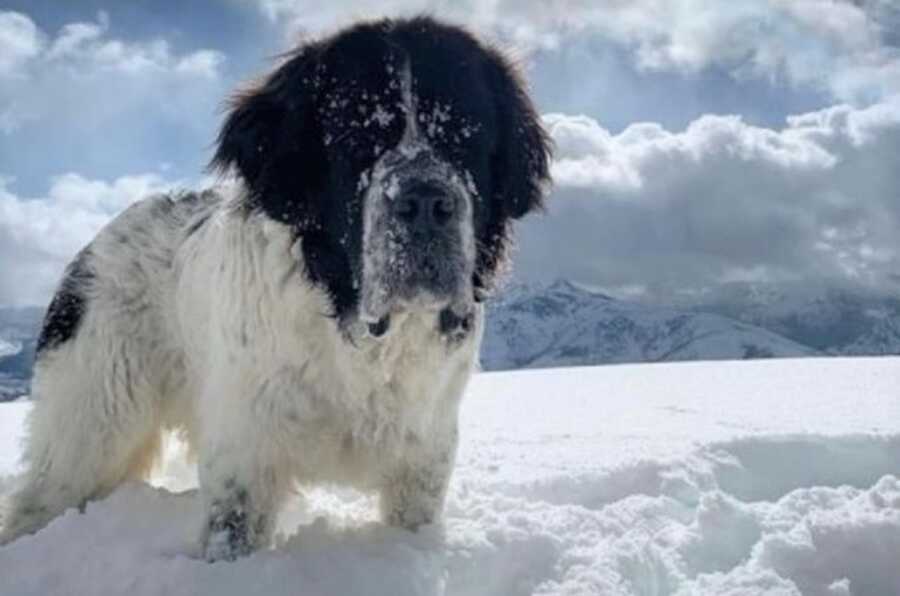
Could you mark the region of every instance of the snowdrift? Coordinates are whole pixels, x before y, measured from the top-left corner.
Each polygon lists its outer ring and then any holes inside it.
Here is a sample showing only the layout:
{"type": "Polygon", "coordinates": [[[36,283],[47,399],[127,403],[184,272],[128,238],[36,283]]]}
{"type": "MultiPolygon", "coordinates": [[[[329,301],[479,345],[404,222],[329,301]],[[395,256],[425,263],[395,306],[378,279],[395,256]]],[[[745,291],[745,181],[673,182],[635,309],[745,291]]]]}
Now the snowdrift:
{"type": "MultiPolygon", "coordinates": [[[[280,521],[276,547],[234,563],[208,564],[198,559],[194,541],[200,520],[193,471],[174,441],[152,485],[130,484],[80,513],[72,510],[41,532],[0,549],[0,595],[113,594],[425,595],[759,595],[886,596],[900,591],[900,358],[823,359],[642,365],[481,374],[472,381],[462,415],[462,444],[444,523],[413,534],[377,524],[372,498],[343,490],[316,489],[299,495],[280,521]]],[[[27,403],[0,404],[0,493],[12,487],[27,403]]]]}

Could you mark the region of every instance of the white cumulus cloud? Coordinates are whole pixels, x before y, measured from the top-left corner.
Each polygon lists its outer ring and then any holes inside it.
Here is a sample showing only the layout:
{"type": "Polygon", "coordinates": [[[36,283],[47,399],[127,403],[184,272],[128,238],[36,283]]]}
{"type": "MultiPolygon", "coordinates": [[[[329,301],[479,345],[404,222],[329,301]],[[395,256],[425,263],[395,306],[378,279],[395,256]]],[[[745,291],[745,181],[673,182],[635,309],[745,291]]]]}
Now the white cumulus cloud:
{"type": "Polygon", "coordinates": [[[708,68],[721,68],[738,78],[755,77],[779,80],[826,90],[840,100],[868,103],[900,92],[900,12],[890,0],[614,0],[606,2],[571,0],[548,2],[541,0],[463,0],[455,3],[432,0],[381,0],[359,7],[359,3],[343,0],[312,8],[305,0],[257,0],[261,11],[274,22],[282,23],[288,34],[322,32],[362,17],[429,13],[460,23],[526,51],[537,49],[552,50],[574,34],[591,34],[629,49],[637,68],[652,71],[672,71],[689,75],[708,68]]]}
{"type": "Polygon", "coordinates": [[[64,25],[53,38],[44,32],[25,14],[8,11],[0,13],[0,57],[0,74],[21,76],[31,74],[27,69],[59,64],[73,70],[114,70],[134,74],[150,74],[161,72],[178,73],[188,67],[187,72],[202,72],[208,76],[216,76],[218,67],[224,60],[223,54],[213,50],[203,49],[180,56],[175,54],[165,39],[155,39],[140,42],[120,40],[109,36],[110,22],[106,12],[100,12],[95,22],[75,22],[64,25]]]}
{"type": "Polygon", "coordinates": [[[20,65],[39,54],[42,50],[45,42],[42,33],[26,15],[14,12],[0,12],[0,75],[6,75],[16,72],[20,65]]]}
{"type": "Polygon", "coordinates": [[[48,193],[43,197],[21,197],[10,190],[11,179],[0,177],[0,304],[43,304],[50,298],[65,266],[82,247],[87,244],[105,223],[131,203],[150,194],[170,189],[177,184],[152,173],[133,176],[124,176],[111,181],[91,180],[72,172],[55,178],[51,183],[48,193]]]}
{"type": "Polygon", "coordinates": [[[565,276],[610,289],[644,287],[648,293],[696,292],[730,280],[788,281],[827,279],[882,288],[893,287],[900,262],[900,210],[896,189],[900,187],[900,102],[885,102],[861,110],[845,105],[791,117],[781,131],[751,126],[735,116],[703,116],[678,133],[651,123],[635,124],[614,135],[588,117],[551,114],[544,121],[558,147],[552,169],[556,184],[548,216],[532,218],[526,223],[516,267],[523,277],[565,276]]]}
{"type": "Polygon", "coordinates": [[[134,104],[146,103],[175,104],[197,97],[197,91],[210,89],[210,81],[217,90],[225,55],[216,50],[202,49],[182,54],[175,52],[167,41],[159,38],[142,41],[121,40],[111,36],[110,20],[104,11],[98,14],[96,21],[66,23],[55,36],[44,32],[25,14],[7,11],[0,13],[0,133],[12,134],[28,124],[37,125],[42,119],[57,117],[61,112],[70,123],[80,118],[101,119],[108,113],[120,114],[134,104]]]}

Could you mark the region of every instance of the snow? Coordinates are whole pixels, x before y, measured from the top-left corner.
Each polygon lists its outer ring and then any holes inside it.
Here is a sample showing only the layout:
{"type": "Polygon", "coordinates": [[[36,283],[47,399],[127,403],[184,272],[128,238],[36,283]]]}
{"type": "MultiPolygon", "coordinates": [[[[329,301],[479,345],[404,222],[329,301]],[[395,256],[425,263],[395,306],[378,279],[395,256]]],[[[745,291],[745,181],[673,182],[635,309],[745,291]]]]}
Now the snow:
{"type": "MultiPolygon", "coordinates": [[[[373,498],[341,489],[317,489],[292,502],[281,518],[276,548],[233,563],[208,564],[199,559],[194,540],[200,521],[193,468],[185,462],[176,441],[169,444],[164,465],[151,484],[128,484],[81,514],[71,510],[38,534],[0,548],[0,594],[230,594],[519,595],[879,595],[900,594],[900,358],[828,359],[609,366],[478,374],[472,381],[461,416],[462,443],[444,523],[412,533],[385,527],[375,520],[373,498]]],[[[28,402],[0,405],[0,490],[9,490],[28,402]]]]}

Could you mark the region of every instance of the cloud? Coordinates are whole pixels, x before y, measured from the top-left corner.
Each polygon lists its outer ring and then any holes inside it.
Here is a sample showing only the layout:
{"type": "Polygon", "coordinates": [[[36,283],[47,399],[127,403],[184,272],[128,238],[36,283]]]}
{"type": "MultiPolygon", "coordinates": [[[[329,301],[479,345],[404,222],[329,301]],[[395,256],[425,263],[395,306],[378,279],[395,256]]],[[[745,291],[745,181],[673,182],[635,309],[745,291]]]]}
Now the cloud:
{"type": "Polygon", "coordinates": [[[179,59],[175,66],[175,72],[180,75],[199,76],[210,78],[215,78],[218,76],[220,67],[224,60],[224,55],[217,51],[209,49],[196,51],[179,59]]]}
{"type": "Polygon", "coordinates": [[[319,32],[361,17],[430,13],[468,26],[525,51],[548,51],[563,46],[571,36],[587,33],[623,46],[631,52],[636,68],[647,71],[673,71],[689,76],[709,68],[723,69],[738,79],[765,78],[825,89],[840,100],[868,103],[900,92],[900,53],[896,47],[900,12],[890,0],[739,0],[615,0],[608,2],[573,0],[549,3],[541,0],[473,0],[449,3],[430,0],[385,0],[367,4],[364,10],[348,0],[312,10],[303,0],[258,0],[258,7],[274,22],[283,23],[288,34],[319,32]]]}
{"type": "Polygon", "coordinates": [[[218,108],[231,85],[224,78],[225,54],[207,47],[178,53],[166,39],[155,38],[132,40],[115,37],[109,17],[101,11],[95,21],[66,23],[54,35],[42,30],[28,15],[14,12],[0,12],[0,154],[4,154],[4,171],[16,173],[18,183],[33,192],[40,192],[49,177],[61,171],[77,171],[92,177],[113,178],[122,172],[151,170],[163,162],[178,164],[178,175],[195,176],[201,168],[218,119],[218,108]]]}
{"type": "Polygon", "coordinates": [[[611,290],[640,287],[650,295],[699,292],[724,282],[740,280],[774,281],[830,280],[862,284],[881,289],[891,288],[900,262],[900,206],[895,189],[900,188],[900,102],[891,101],[860,109],[844,105],[792,117],[781,131],[747,125],[737,116],[704,116],[677,133],[652,123],[637,123],[613,135],[589,117],[552,114],[543,119],[558,148],[552,170],[556,184],[548,216],[529,219],[524,226],[517,263],[518,274],[524,278],[569,277],[611,290]]]}
{"type": "Polygon", "coordinates": [[[660,170],[684,172],[686,168],[705,163],[714,158],[724,158],[745,163],[765,164],[777,172],[795,173],[833,168],[837,160],[809,131],[821,113],[791,118],[792,126],[780,131],[746,125],[738,116],[704,116],[692,122],[683,133],[672,133],[655,123],[638,123],[631,125],[618,135],[612,135],[588,116],[544,115],[544,123],[556,144],[556,160],[553,165],[553,175],[558,186],[589,188],[596,191],[611,190],[639,194],[659,179],[660,170]]]}
{"type": "Polygon", "coordinates": [[[55,32],[44,31],[28,14],[0,10],[0,153],[3,157],[0,175],[0,303],[44,303],[49,298],[67,261],[114,215],[139,197],[171,187],[170,179],[197,179],[218,118],[216,113],[229,85],[224,79],[225,54],[207,47],[177,52],[168,40],[159,37],[127,39],[117,35],[108,15],[101,11],[93,21],[68,22],[55,32]],[[137,176],[121,176],[127,171],[148,172],[137,176]],[[15,192],[13,181],[2,174],[15,174],[15,192]]]}
{"type": "Polygon", "coordinates": [[[44,44],[43,35],[29,18],[23,14],[12,12],[0,12],[0,75],[6,75],[16,72],[22,64],[38,55],[42,49],[44,44]]]}
{"type": "MultiPolygon", "coordinates": [[[[543,2],[502,0],[447,2],[416,0],[385,0],[367,5],[341,0],[312,9],[300,0],[257,0],[259,10],[288,35],[321,33],[356,18],[429,12],[469,26],[531,57],[536,81],[557,109],[594,115],[547,114],[545,121],[558,147],[552,170],[557,184],[547,217],[526,220],[516,270],[525,278],[565,276],[610,289],[651,294],[692,293],[731,280],[839,279],[888,288],[900,263],[899,206],[900,170],[900,6],[892,0],[632,0],[543,2]],[[774,109],[784,85],[804,89],[800,98],[774,109]],[[771,128],[757,125],[793,111],[802,112],[771,128]],[[813,112],[809,108],[834,102],[833,97],[848,103],[813,112]],[[698,114],[739,110],[745,117],[698,114]],[[574,98],[561,103],[553,92],[574,98]],[[768,85],[776,92],[756,93],[768,85]]],[[[49,31],[23,13],[0,11],[0,149],[3,171],[17,176],[0,184],[0,302],[46,302],[65,262],[116,212],[139,195],[168,185],[167,180],[196,178],[213,139],[221,101],[231,86],[228,70],[238,58],[211,48],[180,49],[161,37],[126,39],[106,14],[49,31]],[[149,172],[140,176],[121,177],[121,172],[149,172]]]]}
{"type": "Polygon", "coordinates": [[[64,25],[56,36],[51,38],[45,33],[25,14],[14,12],[0,12],[0,57],[0,74],[7,76],[34,76],[37,67],[60,66],[76,74],[97,71],[117,71],[130,74],[179,73],[187,72],[212,77],[218,76],[218,68],[225,58],[220,52],[204,49],[178,56],[173,53],[168,42],[162,38],[139,42],[109,38],[110,21],[107,13],[100,11],[95,22],[75,22],[64,25]]]}
{"type": "Polygon", "coordinates": [[[45,304],[54,290],[65,266],[80,249],[89,242],[104,224],[134,201],[153,193],[169,190],[179,183],[166,180],[154,173],[121,177],[112,181],[90,180],[72,172],[52,179],[47,197],[27,198],[16,195],[10,188],[11,179],[0,177],[0,304],[45,304]]]}

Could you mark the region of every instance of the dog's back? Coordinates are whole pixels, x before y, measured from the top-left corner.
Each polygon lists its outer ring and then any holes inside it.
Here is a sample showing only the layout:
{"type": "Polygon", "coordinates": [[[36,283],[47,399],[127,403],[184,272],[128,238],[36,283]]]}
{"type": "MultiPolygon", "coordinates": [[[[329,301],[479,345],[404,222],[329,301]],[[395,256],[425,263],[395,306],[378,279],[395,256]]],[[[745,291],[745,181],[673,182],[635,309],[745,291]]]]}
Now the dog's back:
{"type": "MultiPolygon", "coordinates": [[[[219,201],[219,195],[211,190],[200,193],[186,193],[174,195],[154,195],[132,205],[103,228],[89,245],[84,247],[68,267],[57,291],[48,308],[37,346],[37,365],[43,361],[43,357],[74,337],[90,315],[89,310],[95,309],[127,315],[141,315],[131,317],[123,316],[121,323],[128,325],[142,325],[149,322],[158,306],[171,298],[174,256],[181,243],[204,224],[219,201]]],[[[136,330],[136,335],[147,338],[146,330],[136,330]]]]}

